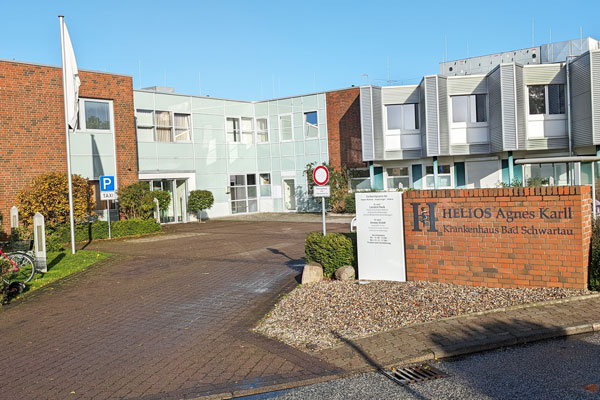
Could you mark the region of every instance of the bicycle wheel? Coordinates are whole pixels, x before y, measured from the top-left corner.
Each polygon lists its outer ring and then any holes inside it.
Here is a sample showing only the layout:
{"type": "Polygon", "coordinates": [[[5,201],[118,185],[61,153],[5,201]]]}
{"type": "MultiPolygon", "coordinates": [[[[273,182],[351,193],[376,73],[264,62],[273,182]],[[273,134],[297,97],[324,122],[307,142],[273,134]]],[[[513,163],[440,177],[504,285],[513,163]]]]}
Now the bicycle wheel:
{"type": "Polygon", "coordinates": [[[25,283],[29,282],[32,278],[35,272],[35,268],[34,259],[26,253],[20,252],[14,252],[5,255],[9,258],[18,266],[18,270],[7,273],[2,279],[8,284],[15,282],[21,282],[25,283]]]}

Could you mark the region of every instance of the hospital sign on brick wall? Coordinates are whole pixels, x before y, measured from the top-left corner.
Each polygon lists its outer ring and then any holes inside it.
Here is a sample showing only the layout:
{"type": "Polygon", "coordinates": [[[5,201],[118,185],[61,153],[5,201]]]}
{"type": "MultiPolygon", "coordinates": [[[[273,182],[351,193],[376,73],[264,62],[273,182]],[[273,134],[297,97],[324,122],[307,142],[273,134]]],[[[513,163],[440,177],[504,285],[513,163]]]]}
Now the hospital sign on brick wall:
{"type": "Polygon", "coordinates": [[[507,188],[491,189],[410,191],[404,194],[404,226],[407,280],[422,280],[497,287],[562,287],[583,289],[587,287],[587,271],[591,233],[591,187],[576,187],[507,188]]]}

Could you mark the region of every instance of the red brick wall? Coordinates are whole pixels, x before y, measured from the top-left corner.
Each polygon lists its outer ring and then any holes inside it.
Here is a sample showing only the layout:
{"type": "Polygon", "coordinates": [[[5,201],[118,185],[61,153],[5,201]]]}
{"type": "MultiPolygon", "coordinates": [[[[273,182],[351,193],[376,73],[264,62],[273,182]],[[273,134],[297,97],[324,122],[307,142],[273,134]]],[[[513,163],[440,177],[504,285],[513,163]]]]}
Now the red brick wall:
{"type": "Polygon", "coordinates": [[[577,187],[510,188],[494,189],[408,191],[404,198],[404,216],[407,280],[423,280],[468,285],[499,287],[560,287],[582,289],[587,288],[587,271],[591,233],[591,187],[577,187]],[[415,228],[414,207],[418,207],[417,214],[429,213],[430,207],[429,203],[433,205],[435,217],[435,232],[431,231],[431,219],[418,223],[419,228],[415,228]],[[551,233],[540,233],[544,229],[552,229],[551,233]],[[509,212],[513,213],[514,220],[510,221],[509,212]]]}
{"type": "MultiPolygon", "coordinates": [[[[32,178],[46,172],[67,170],[66,160],[65,130],[63,108],[62,72],[61,68],[5,61],[0,61],[0,211],[4,216],[2,230],[7,231],[9,224],[9,211],[11,206],[16,204],[16,197],[19,190],[30,182],[32,178]]],[[[135,132],[132,77],[94,72],[80,71],[81,86],[80,97],[86,97],[113,100],[116,140],[118,185],[122,186],[137,181],[137,156],[135,132]]]]}
{"type": "Polygon", "coordinates": [[[345,166],[348,168],[359,168],[366,166],[362,161],[359,88],[350,88],[326,93],[327,120],[329,159],[331,165],[335,167],[345,166]]]}

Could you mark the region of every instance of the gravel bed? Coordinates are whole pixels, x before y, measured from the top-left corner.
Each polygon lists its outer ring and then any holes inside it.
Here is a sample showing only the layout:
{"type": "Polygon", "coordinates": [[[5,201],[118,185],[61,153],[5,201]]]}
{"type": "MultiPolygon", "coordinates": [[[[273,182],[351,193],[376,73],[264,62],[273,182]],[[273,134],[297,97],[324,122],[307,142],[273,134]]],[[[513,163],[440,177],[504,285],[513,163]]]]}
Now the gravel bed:
{"type": "Polygon", "coordinates": [[[466,286],[429,282],[405,282],[373,281],[362,285],[355,282],[323,281],[318,283],[298,287],[280,301],[275,307],[258,325],[254,330],[267,336],[275,338],[300,349],[313,351],[335,346],[339,341],[332,332],[336,332],[344,338],[353,339],[409,325],[468,313],[477,312],[522,304],[589,294],[589,291],[557,288],[528,288],[506,289],[466,286]]]}

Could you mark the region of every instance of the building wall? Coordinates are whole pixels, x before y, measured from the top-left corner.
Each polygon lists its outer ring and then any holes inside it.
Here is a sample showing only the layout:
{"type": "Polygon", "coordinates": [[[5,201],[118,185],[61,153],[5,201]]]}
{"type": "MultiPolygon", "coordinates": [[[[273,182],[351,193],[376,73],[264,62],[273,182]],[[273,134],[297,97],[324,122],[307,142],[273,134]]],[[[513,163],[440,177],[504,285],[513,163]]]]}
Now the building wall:
{"type": "Polygon", "coordinates": [[[559,287],[581,289],[587,289],[587,271],[591,234],[591,188],[587,186],[520,188],[462,190],[409,191],[404,195],[404,221],[407,280],[422,280],[491,287],[559,287]],[[428,220],[420,222],[414,218],[427,214],[428,220]]]}
{"type": "Polygon", "coordinates": [[[332,166],[338,168],[342,166],[349,168],[359,168],[365,165],[362,159],[361,132],[359,89],[357,88],[335,91],[326,93],[328,137],[329,160],[332,166]]]}
{"type": "MultiPolygon", "coordinates": [[[[2,228],[5,232],[9,226],[9,211],[11,206],[15,205],[18,192],[36,176],[52,171],[67,172],[65,130],[63,109],[62,70],[57,67],[46,66],[6,61],[0,61],[0,166],[0,211],[5,216],[2,228]]],[[[127,76],[85,71],[80,71],[81,86],[79,96],[84,97],[113,100],[118,184],[121,186],[137,181],[137,158],[133,109],[132,78],[127,76]]],[[[76,142],[72,149],[74,154],[87,154],[87,163],[94,163],[89,140],[78,141],[75,133],[72,137],[76,142]]],[[[90,180],[95,177],[84,173],[87,169],[87,165],[81,164],[81,169],[74,165],[73,173],[80,173],[90,180]]],[[[114,158],[114,144],[109,155],[114,158]]]]}
{"type": "Polygon", "coordinates": [[[158,179],[162,176],[172,178],[192,178],[188,183],[188,190],[200,189],[212,191],[216,204],[207,212],[210,217],[231,215],[229,180],[231,175],[256,174],[271,173],[271,196],[259,197],[259,212],[284,211],[283,198],[283,180],[294,178],[298,211],[316,210],[318,205],[308,195],[304,169],[308,163],[321,163],[329,161],[327,115],[325,94],[321,93],[259,102],[248,102],[137,90],[134,94],[136,110],[169,111],[191,115],[192,140],[188,142],[170,142],[138,141],[140,170],[139,179],[158,179]],[[227,138],[226,121],[228,117],[268,118],[269,142],[258,144],[255,136],[253,144],[231,143],[227,138]],[[304,112],[316,111],[318,119],[318,136],[306,137],[304,127],[304,112]],[[281,141],[279,119],[280,115],[292,115],[293,140],[281,141]]]}

